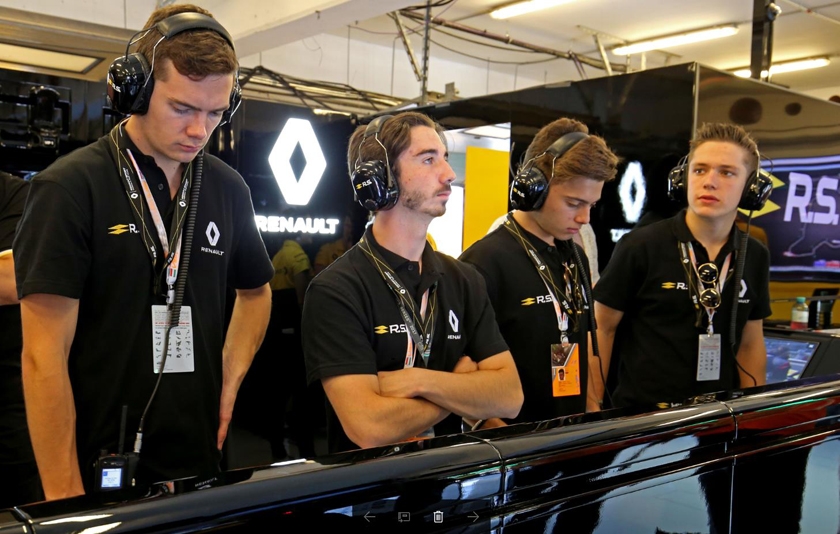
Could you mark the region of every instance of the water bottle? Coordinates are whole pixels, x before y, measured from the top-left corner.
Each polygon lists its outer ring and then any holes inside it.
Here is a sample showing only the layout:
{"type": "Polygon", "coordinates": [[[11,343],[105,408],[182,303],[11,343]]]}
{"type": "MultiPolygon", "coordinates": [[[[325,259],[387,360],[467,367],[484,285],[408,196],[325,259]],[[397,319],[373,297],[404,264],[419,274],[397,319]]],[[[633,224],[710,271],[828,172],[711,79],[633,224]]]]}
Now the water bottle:
{"type": "Polygon", "coordinates": [[[808,326],[809,310],[807,305],[805,302],[805,297],[796,297],[796,302],[792,308],[790,328],[793,330],[806,330],[808,326]]]}

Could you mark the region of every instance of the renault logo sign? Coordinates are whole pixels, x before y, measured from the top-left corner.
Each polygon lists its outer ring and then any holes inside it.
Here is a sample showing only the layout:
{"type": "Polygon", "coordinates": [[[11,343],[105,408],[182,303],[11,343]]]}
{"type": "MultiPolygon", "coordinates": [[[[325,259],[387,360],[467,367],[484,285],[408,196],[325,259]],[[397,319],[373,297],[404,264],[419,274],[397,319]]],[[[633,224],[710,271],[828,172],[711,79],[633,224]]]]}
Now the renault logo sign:
{"type": "Polygon", "coordinates": [[[306,205],[311,198],[326,169],[326,161],[309,120],[290,118],[283,128],[268,158],[269,163],[280,190],[286,202],[291,205],[306,205]],[[293,151],[299,142],[307,163],[299,179],[295,175],[290,162],[293,151]]]}
{"type": "Polygon", "coordinates": [[[636,161],[629,163],[625,172],[620,181],[619,190],[619,195],[625,220],[629,223],[637,223],[641,215],[645,203],[646,193],[646,186],[641,164],[636,161]]]}

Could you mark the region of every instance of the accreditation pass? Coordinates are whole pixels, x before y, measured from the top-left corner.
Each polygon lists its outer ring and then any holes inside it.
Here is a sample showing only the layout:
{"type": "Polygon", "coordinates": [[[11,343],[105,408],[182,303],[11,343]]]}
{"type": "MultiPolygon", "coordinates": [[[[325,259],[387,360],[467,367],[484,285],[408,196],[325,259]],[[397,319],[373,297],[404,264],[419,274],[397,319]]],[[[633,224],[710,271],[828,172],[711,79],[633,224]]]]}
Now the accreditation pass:
{"type": "MultiPolygon", "coordinates": [[[[173,373],[194,372],[194,349],[191,310],[190,306],[182,306],[180,317],[179,326],[171,329],[169,341],[169,347],[165,365],[164,373],[173,373]]],[[[157,374],[162,360],[164,339],[167,322],[167,307],[163,305],[153,305],[152,310],[153,342],[153,372],[157,374]]]]}
{"type": "Polygon", "coordinates": [[[697,381],[709,381],[720,379],[721,355],[721,338],[720,334],[702,334],[699,336],[698,353],[697,381]]]}

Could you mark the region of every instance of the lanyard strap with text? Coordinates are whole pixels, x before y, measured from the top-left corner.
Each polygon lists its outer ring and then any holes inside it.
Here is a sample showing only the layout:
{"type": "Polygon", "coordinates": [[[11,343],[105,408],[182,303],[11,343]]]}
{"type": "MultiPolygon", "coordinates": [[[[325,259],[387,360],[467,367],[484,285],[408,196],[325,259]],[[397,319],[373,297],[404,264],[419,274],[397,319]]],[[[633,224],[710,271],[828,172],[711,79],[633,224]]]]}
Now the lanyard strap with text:
{"type": "Polygon", "coordinates": [[[412,367],[415,360],[415,350],[421,354],[426,365],[428,362],[436,312],[436,284],[424,292],[419,317],[423,327],[419,327],[413,317],[418,317],[418,311],[414,299],[384,259],[380,257],[378,251],[367,242],[366,237],[362,237],[359,246],[380,274],[395,296],[397,305],[406,327],[409,341],[406,356],[405,367],[412,367]],[[425,314],[427,301],[430,308],[429,313],[425,314]]]}
{"type": "Polygon", "coordinates": [[[157,261],[158,255],[154,242],[149,234],[143,214],[143,199],[145,198],[163,250],[165,275],[168,291],[167,301],[171,302],[174,295],[174,287],[178,271],[184,222],[188,208],[191,185],[190,178],[192,167],[190,162],[182,179],[178,194],[175,200],[175,210],[168,235],[161,215],[147,182],[132,153],[125,145],[123,123],[121,123],[111,131],[111,139],[120,173],[128,198],[133,208],[135,219],[142,230],[142,237],[152,262],[153,272],[157,272],[157,261]],[[135,182],[139,183],[143,194],[140,196],[135,182]]]}
{"type": "MultiPolygon", "coordinates": [[[[504,223],[505,227],[514,237],[518,239],[525,250],[526,254],[531,260],[550,295],[551,296],[558,322],[558,327],[564,337],[568,329],[568,321],[569,317],[574,315],[574,308],[571,304],[571,299],[554,284],[553,280],[549,278],[547,272],[549,268],[547,264],[541,258],[536,250],[522,234],[516,222],[509,213],[504,223]],[[559,308],[561,302],[564,309],[559,308]],[[558,294],[561,298],[558,304],[558,294]]],[[[571,283],[576,283],[576,280],[571,283]]]]}

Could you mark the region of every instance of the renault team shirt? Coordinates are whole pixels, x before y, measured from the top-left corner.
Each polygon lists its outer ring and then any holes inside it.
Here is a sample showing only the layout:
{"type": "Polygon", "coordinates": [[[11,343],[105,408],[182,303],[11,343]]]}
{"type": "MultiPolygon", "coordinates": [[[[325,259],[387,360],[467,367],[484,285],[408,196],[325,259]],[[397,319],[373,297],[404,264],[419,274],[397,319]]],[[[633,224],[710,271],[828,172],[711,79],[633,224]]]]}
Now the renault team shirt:
{"type": "Polygon", "coordinates": [[[769,302],[769,250],[756,240],[749,237],[743,279],[738,290],[736,336],[733,352],[729,335],[735,289],[732,282],[743,233],[734,226],[729,240],[713,260],[726,280],[720,305],[713,317],[714,332],[721,335],[721,367],[719,380],[697,382],[698,338],[707,331],[708,320],[704,309],[695,309],[678,243],[692,243],[698,265],[710,261],[704,247],[694,239],[686,224],[684,210],[676,216],[629,232],[618,244],[594,291],[595,301],[624,313],[616,332],[611,358],[611,368],[618,364],[618,384],[611,397],[617,406],[643,405],[662,402],[678,402],[695,395],[738,388],[740,382],[735,360],[746,321],[767,318],[771,313],[769,302]],[[725,259],[731,253],[730,268],[727,273],[721,272],[725,259]]]}

